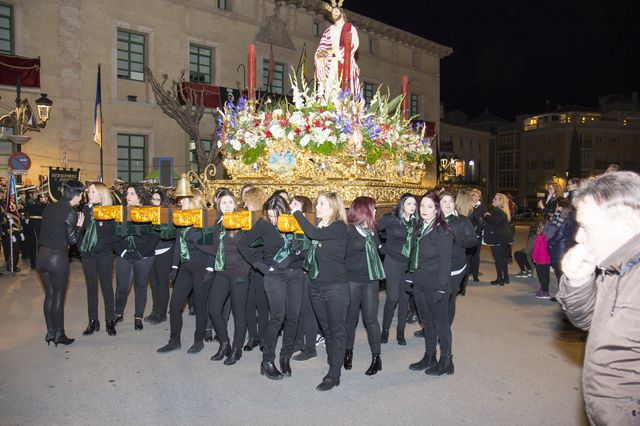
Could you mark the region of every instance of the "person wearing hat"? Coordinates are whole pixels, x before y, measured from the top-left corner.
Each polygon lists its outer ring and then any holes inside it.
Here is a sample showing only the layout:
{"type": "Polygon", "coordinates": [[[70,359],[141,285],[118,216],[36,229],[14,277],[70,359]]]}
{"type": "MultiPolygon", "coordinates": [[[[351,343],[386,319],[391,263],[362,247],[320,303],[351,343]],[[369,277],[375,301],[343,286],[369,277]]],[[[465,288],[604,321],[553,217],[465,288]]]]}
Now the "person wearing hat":
{"type": "Polygon", "coordinates": [[[29,258],[31,269],[35,270],[37,254],[38,235],[39,235],[43,211],[48,201],[46,194],[42,197],[41,195],[44,191],[36,191],[34,186],[34,190],[29,193],[29,197],[27,198],[25,219],[24,224],[25,243],[23,245],[23,258],[29,258]]]}
{"type": "Polygon", "coordinates": [[[113,195],[115,199],[116,204],[124,204],[125,198],[125,194],[126,196],[124,189],[125,183],[122,179],[116,178],[113,185],[111,189],[113,195]]]}

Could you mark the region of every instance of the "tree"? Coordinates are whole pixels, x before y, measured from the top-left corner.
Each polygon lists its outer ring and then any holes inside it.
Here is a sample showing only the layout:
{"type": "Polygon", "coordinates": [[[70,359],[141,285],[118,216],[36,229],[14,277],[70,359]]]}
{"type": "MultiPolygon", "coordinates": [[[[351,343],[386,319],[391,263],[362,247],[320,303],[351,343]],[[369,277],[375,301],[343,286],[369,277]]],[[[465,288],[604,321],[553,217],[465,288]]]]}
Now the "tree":
{"type": "Polygon", "coordinates": [[[151,86],[157,103],[165,114],[176,121],[179,125],[195,143],[196,151],[196,157],[199,171],[203,171],[208,164],[212,163],[217,167],[222,158],[217,144],[212,142],[210,151],[207,155],[200,131],[200,122],[205,112],[204,99],[204,90],[196,90],[190,85],[185,85],[184,70],[182,72],[179,81],[172,81],[171,88],[164,88],[168,78],[167,74],[162,74],[162,82],[156,81],[150,68],[145,68],[145,75],[151,86]]]}

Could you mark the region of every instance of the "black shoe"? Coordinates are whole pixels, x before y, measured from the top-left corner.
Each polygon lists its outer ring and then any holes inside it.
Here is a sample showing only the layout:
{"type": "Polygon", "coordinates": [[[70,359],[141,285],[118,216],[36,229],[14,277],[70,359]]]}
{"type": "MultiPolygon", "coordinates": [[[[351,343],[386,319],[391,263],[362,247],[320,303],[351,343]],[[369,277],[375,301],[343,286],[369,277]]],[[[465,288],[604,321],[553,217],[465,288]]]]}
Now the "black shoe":
{"type": "Polygon", "coordinates": [[[283,378],[283,376],[280,372],[275,366],[274,362],[266,361],[262,361],[260,368],[260,373],[268,378],[272,380],[279,380],[283,378]]]}
{"type": "Polygon", "coordinates": [[[435,366],[437,367],[436,357],[435,353],[430,355],[425,353],[425,354],[421,360],[415,363],[409,365],[409,370],[419,371],[434,367],[435,366]]]}
{"type": "Polygon", "coordinates": [[[123,322],[123,315],[115,315],[115,323],[123,322]]]}
{"type": "Polygon", "coordinates": [[[204,343],[200,341],[198,342],[194,342],[192,346],[189,348],[187,352],[191,354],[199,353],[204,347],[204,343]]]}
{"type": "Polygon", "coordinates": [[[312,351],[307,351],[303,350],[298,354],[292,357],[293,360],[298,361],[304,361],[317,357],[317,352],[315,349],[312,351]]]}
{"type": "Polygon", "coordinates": [[[55,330],[48,330],[48,331],[45,337],[45,340],[48,346],[49,346],[51,342],[54,342],[55,338],[55,334],[56,334],[55,330]]]}
{"type": "Polygon", "coordinates": [[[164,353],[179,349],[181,348],[181,342],[179,341],[174,341],[170,340],[167,345],[164,346],[158,349],[157,352],[162,353],[164,353]]]}
{"type": "Polygon", "coordinates": [[[106,323],[106,330],[108,335],[111,336],[115,336],[117,333],[115,327],[115,321],[113,320],[107,320],[106,323]]]}
{"type": "Polygon", "coordinates": [[[346,349],[344,359],[343,365],[345,370],[351,370],[352,368],[353,350],[351,349],[346,349]]]}
{"type": "Polygon", "coordinates": [[[404,336],[404,332],[397,332],[397,338],[398,345],[404,346],[407,344],[404,336]]]}
{"type": "Polygon", "coordinates": [[[208,342],[212,342],[213,340],[213,334],[212,329],[207,329],[206,328],[205,333],[204,341],[208,342]]]}
{"type": "Polygon", "coordinates": [[[251,351],[256,347],[260,344],[259,343],[258,339],[253,338],[249,338],[246,344],[243,348],[244,351],[251,351]]]}
{"type": "Polygon", "coordinates": [[[219,338],[217,334],[215,336],[214,334],[213,341],[219,342],[219,338]]]}
{"type": "Polygon", "coordinates": [[[475,282],[479,282],[479,280],[478,276],[473,276],[473,281],[475,282]]]}
{"type": "Polygon", "coordinates": [[[450,375],[454,374],[454,365],[452,359],[452,355],[443,355],[440,359],[438,365],[437,370],[435,375],[441,376],[442,375],[450,375]]]}
{"type": "Polygon", "coordinates": [[[387,329],[382,329],[381,336],[381,343],[386,343],[388,342],[389,330],[387,329]]]}
{"type": "Polygon", "coordinates": [[[231,352],[231,348],[229,342],[227,341],[225,342],[221,342],[218,350],[210,359],[215,361],[219,361],[223,359],[224,358],[229,356],[231,352]]]}
{"type": "Polygon", "coordinates": [[[68,345],[72,344],[75,340],[75,339],[67,337],[64,329],[57,329],[56,332],[55,336],[54,341],[56,348],[58,344],[68,345]]]}
{"type": "Polygon", "coordinates": [[[163,315],[157,314],[154,318],[149,320],[148,322],[153,325],[158,324],[167,320],[167,316],[165,315],[163,315]]]}
{"type": "Polygon", "coordinates": [[[502,281],[503,280],[497,279],[495,280],[490,282],[491,285],[504,285],[502,281]]]}
{"type": "Polygon", "coordinates": [[[414,337],[424,337],[424,328],[420,328],[420,329],[416,331],[413,333],[414,337]]]}
{"type": "Polygon", "coordinates": [[[464,296],[466,295],[466,284],[465,286],[461,286],[458,290],[457,295],[464,296]]]}
{"type": "Polygon", "coordinates": [[[419,319],[417,313],[413,312],[409,314],[406,321],[409,324],[413,324],[417,323],[419,319]]]}
{"type": "Polygon", "coordinates": [[[157,316],[155,312],[152,312],[151,314],[144,318],[144,322],[155,323],[157,316]]]}
{"type": "Polygon", "coordinates": [[[552,297],[548,300],[552,302],[557,302],[557,298],[554,296],[555,297],[552,297]]]}
{"type": "Polygon", "coordinates": [[[280,359],[280,370],[282,375],[286,376],[291,377],[292,373],[290,365],[290,358],[286,358],[282,357],[280,359]]]}
{"type": "Polygon", "coordinates": [[[98,320],[90,320],[86,328],[83,332],[82,334],[85,335],[90,335],[94,333],[94,331],[97,332],[100,330],[100,324],[98,320]]]}
{"type": "Polygon", "coordinates": [[[134,321],[134,329],[137,330],[141,330],[143,329],[143,325],[142,320],[141,318],[135,318],[134,321]]]}
{"type": "Polygon", "coordinates": [[[501,285],[509,284],[510,283],[509,279],[505,279],[501,285]]]}
{"type": "Polygon", "coordinates": [[[321,391],[328,391],[334,388],[335,387],[339,386],[340,382],[340,378],[336,378],[324,377],[322,381],[316,388],[316,390],[321,391]]]}
{"type": "Polygon", "coordinates": [[[240,348],[233,348],[231,352],[224,362],[224,365],[233,365],[241,358],[242,354],[242,349],[240,348]]]}
{"type": "Polygon", "coordinates": [[[372,354],[372,359],[371,364],[365,373],[368,376],[374,375],[378,372],[382,370],[382,363],[381,359],[380,354],[372,354]]]}

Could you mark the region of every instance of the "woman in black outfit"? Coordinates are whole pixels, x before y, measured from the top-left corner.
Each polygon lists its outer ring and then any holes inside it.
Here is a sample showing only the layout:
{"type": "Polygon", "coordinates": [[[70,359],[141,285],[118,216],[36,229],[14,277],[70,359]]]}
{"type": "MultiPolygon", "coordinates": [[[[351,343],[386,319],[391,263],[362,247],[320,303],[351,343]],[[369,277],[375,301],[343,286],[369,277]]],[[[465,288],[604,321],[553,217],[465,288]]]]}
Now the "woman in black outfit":
{"type": "MultiPolygon", "coordinates": [[[[155,260],[149,276],[150,280],[153,304],[151,313],[143,320],[152,324],[157,324],[161,322],[166,321],[169,298],[169,275],[171,270],[173,255],[174,239],[160,239],[155,248],[155,260]]],[[[165,195],[161,190],[157,189],[152,192],[151,197],[151,205],[156,206],[168,207],[169,203],[165,195]]],[[[159,225],[161,227],[167,225],[159,225]]]]}
{"type": "Polygon", "coordinates": [[[381,342],[387,344],[390,326],[392,322],[396,305],[399,301],[397,327],[397,341],[399,345],[407,345],[404,335],[409,305],[410,295],[405,290],[404,284],[415,221],[414,216],[417,206],[415,196],[406,192],[401,197],[392,214],[386,215],[377,223],[378,232],[386,232],[386,240],[383,246],[385,254],[384,265],[386,277],[386,299],[382,325],[381,342]]]}
{"type": "Polygon", "coordinates": [[[346,263],[350,290],[350,296],[351,302],[348,309],[346,322],[347,332],[347,343],[344,361],[344,368],[349,371],[352,367],[353,351],[356,327],[361,305],[363,319],[372,356],[371,364],[364,374],[373,375],[382,370],[380,335],[380,325],[377,318],[378,308],[378,291],[379,281],[385,277],[383,265],[378,252],[381,245],[376,230],[375,211],[375,200],[370,197],[357,197],[352,203],[348,213],[348,239],[346,263]]]}
{"type": "Polygon", "coordinates": [[[69,345],[76,340],[66,337],[64,327],[64,303],[69,271],[69,246],[78,242],[84,219],[83,213],[78,213],[74,208],[81,200],[84,187],[79,181],[74,180],[63,183],[63,198],[57,202],[49,205],[44,209],[39,244],[39,251],[36,265],[45,289],[44,313],[47,330],[45,340],[48,344],[53,341],[55,345],[60,344],[69,345]]]}
{"type": "Polygon", "coordinates": [[[420,221],[416,229],[409,265],[410,275],[413,282],[413,293],[420,318],[424,325],[425,353],[422,359],[416,363],[410,365],[411,370],[424,370],[426,375],[434,375],[453,374],[454,369],[451,352],[451,331],[448,313],[453,244],[454,236],[441,211],[438,195],[434,191],[430,191],[421,199],[419,213],[420,221]],[[436,362],[436,344],[440,343],[440,361],[436,362]]]}
{"type": "Polygon", "coordinates": [[[324,333],[329,366],[328,372],[316,389],[320,391],[327,391],[340,384],[340,375],[346,348],[347,337],[345,324],[347,311],[350,301],[350,290],[346,273],[346,256],[348,235],[344,205],[340,196],[332,191],[319,194],[316,204],[316,218],[321,221],[317,227],[311,224],[300,211],[295,211],[294,216],[308,238],[312,240],[312,244],[307,254],[304,266],[311,280],[309,288],[310,298],[320,326],[324,333]]]}
{"type": "Polygon", "coordinates": [[[484,235],[483,238],[484,243],[491,246],[492,253],[494,257],[497,277],[491,284],[494,285],[503,285],[509,283],[509,279],[507,257],[507,248],[513,241],[513,235],[509,224],[510,220],[510,214],[507,197],[503,194],[497,193],[493,199],[492,204],[485,215],[484,235]]]}
{"type": "Polygon", "coordinates": [[[454,235],[454,242],[452,256],[452,265],[450,285],[449,308],[448,307],[450,325],[452,324],[455,314],[456,301],[459,290],[467,274],[467,250],[477,246],[478,242],[474,226],[468,218],[457,212],[453,194],[449,192],[443,192],[440,197],[440,203],[441,209],[446,220],[454,235]]]}
{"type": "MultiPolygon", "coordinates": [[[[174,283],[169,304],[170,324],[170,338],[168,344],[158,349],[157,352],[164,353],[176,350],[181,348],[182,312],[190,293],[193,289],[196,321],[193,345],[188,349],[188,353],[199,353],[204,347],[205,330],[208,316],[207,305],[209,293],[213,280],[210,272],[206,271],[207,267],[213,263],[213,257],[204,251],[205,246],[201,245],[203,235],[202,230],[189,226],[178,230],[178,234],[175,241],[172,268],[169,278],[174,283]]],[[[182,210],[200,209],[204,207],[203,197],[199,191],[192,189],[193,196],[180,198],[179,205],[182,210]]]]}
{"type": "Polygon", "coordinates": [[[253,228],[243,236],[241,251],[254,268],[264,274],[264,287],[269,304],[270,318],[265,339],[265,343],[260,371],[269,379],[281,379],[283,375],[291,376],[290,359],[293,353],[297,325],[302,302],[304,274],[302,270],[302,259],[296,255],[292,246],[293,234],[282,234],[278,231],[277,224],[279,214],[289,214],[289,207],[287,202],[281,195],[272,195],[263,206],[262,213],[263,217],[257,221],[253,228]],[[264,248],[264,258],[262,262],[255,259],[253,252],[249,249],[249,244],[262,237],[264,248]],[[275,365],[275,352],[279,331],[284,323],[283,340],[280,355],[280,371],[275,365]]]}
{"type": "MultiPolygon", "coordinates": [[[[246,330],[246,304],[249,282],[248,283],[250,266],[240,254],[238,247],[243,231],[235,230],[226,230],[220,221],[213,234],[212,255],[216,256],[214,263],[206,267],[209,272],[215,272],[214,280],[209,295],[208,310],[215,332],[219,339],[220,345],[216,354],[212,356],[211,360],[221,360],[226,357],[224,365],[233,365],[241,358],[246,330]],[[234,334],[233,347],[230,343],[227,329],[228,317],[224,317],[224,308],[229,298],[234,319],[234,334]]],[[[219,196],[217,203],[217,214],[221,219],[224,215],[235,211],[237,205],[234,197],[230,194],[219,196]]]]}
{"type": "MultiPolygon", "coordinates": [[[[115,309],[115,323],[123,321],[123,316],[132,282],[134,283],[135,301],[134,324],[135,330],[143,330],[142,322],[147,299],[147,284],[154,261],[155,249],[159,240],[159,234],[148,232],[139,232],[135,235],[128,235],[114,244],[114,250],[116,254],[116,286],[115,309]]],[[[126,201],[128,206],[140,206],[149,204],[149,197],[142,185],[130,185],[126,191],[126,201]]],[[[136,229],[140,225],[133,225],[136,229]]]]}
{"type": "Polygon", "coordinates": [[[86,285],[89,322],[82,335],[88,335],[100,330],[100,323],[98,319],[98,280],[103,296],[107,334],[111,336],[116,335],[114,309],[113,269],[114,259],[112,244],[121,239],[116,234],[116,226],[115,221],[96,221],[93,216],[93,210],[95,206],[112,206],[112,197],[107,185],[98,182],[90,184],[87,191],[88,203],[83,209],[83,213],[86,219],[83,224],[83,235],[79,247],[86,285]]]}

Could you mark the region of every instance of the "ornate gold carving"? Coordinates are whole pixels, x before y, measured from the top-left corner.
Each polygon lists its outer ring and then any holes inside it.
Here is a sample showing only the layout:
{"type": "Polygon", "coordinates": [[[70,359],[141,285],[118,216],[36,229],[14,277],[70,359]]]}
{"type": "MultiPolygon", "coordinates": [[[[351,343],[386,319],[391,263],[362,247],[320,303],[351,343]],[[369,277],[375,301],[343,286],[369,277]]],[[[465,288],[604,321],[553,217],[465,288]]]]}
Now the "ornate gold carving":
{"type": "Polygon", "coordinates": [[[237,211],[239,212],[226,213],[223,217],[223,226],[227,229],[235,230],[239,229],[247,231],[251,229],[256,220],[256,216],[255,212],[247,211],[237,211]]]}
{"type": "Polygon", "coordinates": [[[298,222],[294,216],[289,214],[280,214],[278,217],[278,230],[282,233],[291,233],[302,234],[304,233],[298,222]]]}
{"type": "Polygon", "coordinates": [[[117,222],[121,222],[123,221],[125,206],[119,205],[113,206],[97,206],[93,208],[94,219],[99,220],[114,220],[117,222]]]}
{"type": "Polygon", "coordinates": [[[143,207],[135,207],[131,208],[130,212],[131,222],[145,223],[150,222],[154,225],[158,225],[161,224],[161,207],[157,206],[147,206],[143,207]]]}

